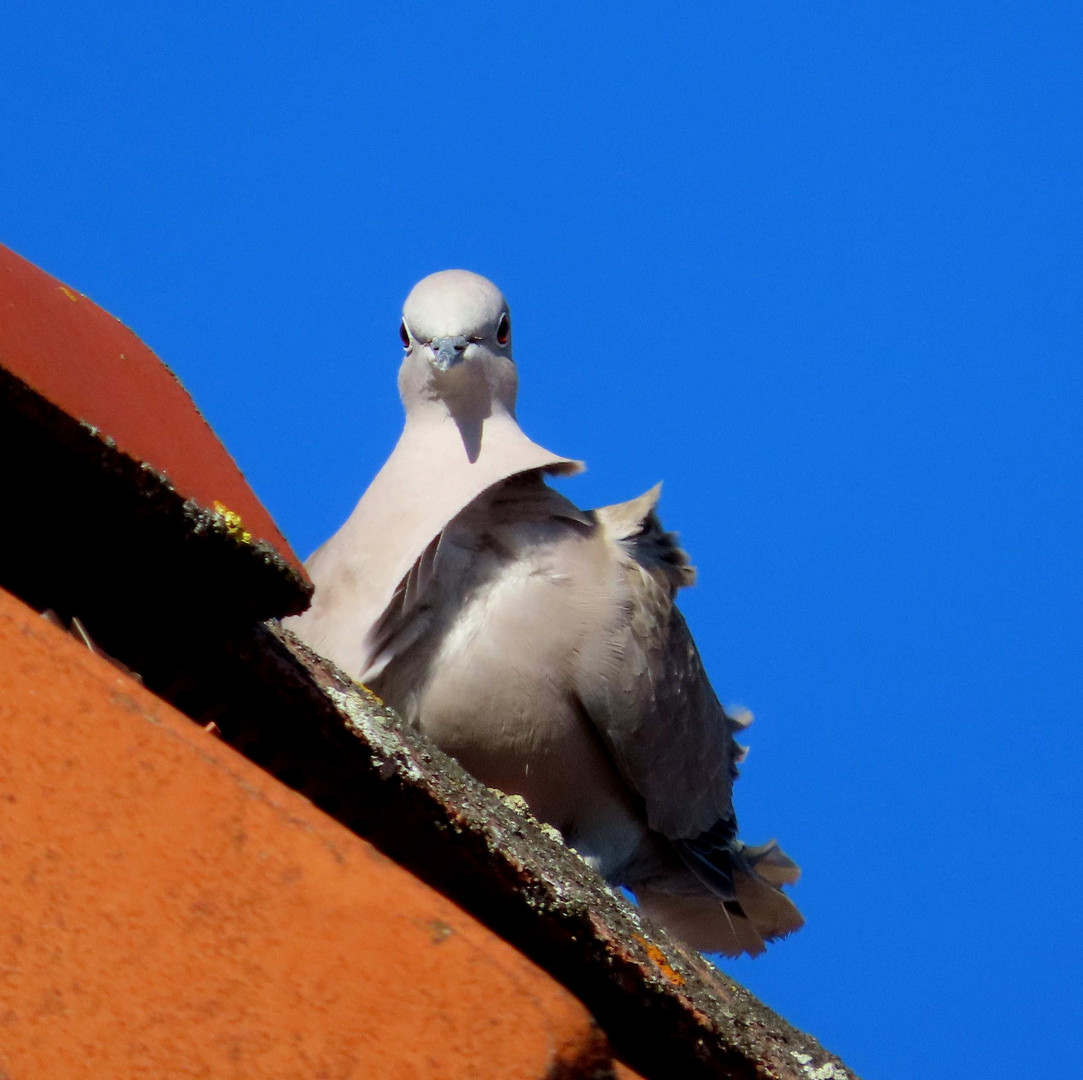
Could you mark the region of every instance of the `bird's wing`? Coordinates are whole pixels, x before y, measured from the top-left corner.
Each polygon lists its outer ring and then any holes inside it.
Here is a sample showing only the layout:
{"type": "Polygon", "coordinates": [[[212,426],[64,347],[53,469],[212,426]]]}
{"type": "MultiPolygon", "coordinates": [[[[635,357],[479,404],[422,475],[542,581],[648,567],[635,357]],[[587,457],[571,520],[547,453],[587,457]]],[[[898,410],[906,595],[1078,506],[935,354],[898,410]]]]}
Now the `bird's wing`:
{"type": "Polygon", "coordinates": [[[731,786],[743,751],[734,738],[742,723],[726,714],[713,690],[687,625],[673,603],[677,589],[694,581],[694,573],[674,534],[664,531],[654,511],[660,490],[658,486],[637,499],[594,511],[601,530],[599,542],[608,545],[618,586],[603,629],[581,644],[576,673],[578,695],[610,750],[623,777],[643,799],[650,828],[676,841],[691,840],[704,835],[704,844],[727,844],[736,832],[731,800],[731,786]]]}
{"type": "MultiPolygon", "coordinates": [[[[508,562],[509,533],[528,532],[535,524],[558,519],[578,536],[594,527],[593,518],[544,483],[544,469],[523,471],[485,490],[435,535],[401,580],[370,633],[368,647],[371,660],[363,678],[376,679],[394,658],[404,652],[438,621],[448,622],[445,607],[456,607],[462,602],[461,585],[471,565],[480,560],[496,566],[508,562]]],[[[509,670],[515,670],[526,661],[509,656],[509,670]]],[[[524,642],[508,643],[523,650],[524,642]]]]}

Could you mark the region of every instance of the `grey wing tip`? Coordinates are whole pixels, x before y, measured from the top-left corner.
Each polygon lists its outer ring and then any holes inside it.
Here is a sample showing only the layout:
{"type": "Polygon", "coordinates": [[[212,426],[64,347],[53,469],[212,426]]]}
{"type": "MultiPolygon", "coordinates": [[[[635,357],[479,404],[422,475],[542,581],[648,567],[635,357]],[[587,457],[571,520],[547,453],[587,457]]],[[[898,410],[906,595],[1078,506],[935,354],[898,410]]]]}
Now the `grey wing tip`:
{"type": "Polygon", "coordinates": [[[664,530],[656,511],[663,485],[659,482],[635,499],[597,509],[595,514],[614,540],[628,548],[637,562],[649,569],[662,570],[674,590],[695,584],[696,572],[679,542],[679,534],[664,530]]]}

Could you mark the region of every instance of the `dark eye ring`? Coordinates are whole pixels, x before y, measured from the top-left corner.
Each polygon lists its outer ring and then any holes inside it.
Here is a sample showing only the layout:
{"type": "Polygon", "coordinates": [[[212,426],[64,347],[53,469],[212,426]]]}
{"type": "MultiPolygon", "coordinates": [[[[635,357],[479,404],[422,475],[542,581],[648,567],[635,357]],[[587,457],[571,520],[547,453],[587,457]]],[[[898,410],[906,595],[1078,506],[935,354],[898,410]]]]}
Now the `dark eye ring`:
{"type": "Polygon", "coordinates": [[[410,344],[410,336],[404,320],[403,319],[400,323],[399,334],[404,347],[405,348],[409,348],[410,344]]]}
{"type": "Polygon", "coordinates": [[[496,329],[496,341],[502,346],[507,345],[510,335],[510,320],[508,315],[505,311],[501,316],[496,329]]]}

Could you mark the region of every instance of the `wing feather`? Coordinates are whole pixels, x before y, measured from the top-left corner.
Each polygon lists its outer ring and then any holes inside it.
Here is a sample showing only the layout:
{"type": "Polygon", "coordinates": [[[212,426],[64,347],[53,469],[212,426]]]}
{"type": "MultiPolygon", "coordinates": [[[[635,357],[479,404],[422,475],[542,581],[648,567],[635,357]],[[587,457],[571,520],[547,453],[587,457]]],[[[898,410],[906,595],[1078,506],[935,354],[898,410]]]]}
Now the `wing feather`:
{"type": "Polygon", "coordinates": [[[732,838],[736,830],[730,794],[741,752],[734,737],[740,725],[726,714],[711,686],[692,636],[673,600],[678,589],[694,580],[694,573],[674,534],[664,531],[654,511],[660,490],[657,486],[635,500],[594,511],[617,568],[619,602],[614,603],[608,631],[583,644],[577,667],[577,690],[584,707],[611,750],[621,774],[644,801],[649,827],[675,840],[710,834],[703,851],[732,838]]]}

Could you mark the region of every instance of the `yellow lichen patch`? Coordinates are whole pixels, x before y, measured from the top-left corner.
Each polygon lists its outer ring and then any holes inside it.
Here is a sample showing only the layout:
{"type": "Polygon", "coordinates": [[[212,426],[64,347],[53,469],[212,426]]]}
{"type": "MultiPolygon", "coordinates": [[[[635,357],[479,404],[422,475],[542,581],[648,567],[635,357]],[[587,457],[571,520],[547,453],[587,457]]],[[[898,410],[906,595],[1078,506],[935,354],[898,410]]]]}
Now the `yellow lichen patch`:
{"type": "Polygon", "coordinates": [[[73,302],[78,302],[81,298],[79,294],[62,285],[58,286],[58,288],[67,298],[73,302]]]}
{"type": "Polygon", "coordinates": [[[243,528],[243,523],[240,515],[229,509],[219,501],[214,501],[214,512],[224,521],[228,534],[246,545],[251,543],[252,538],[251,533],[243,528]]]}
{"type": "Polygon", "coordinates": [[[355,684],[369,701],[379,706],[385,706],[385,702],[373,691],[367,686],[362,683],[355,681],[355,684]]]}
{"type": "Polygon", "coordinates": [[[674,986],[682,986],[686,980],[668,962],[662,949],[638,934],[633,936],[644,948],[648,957],[656,966],[665,978],[674,986]]]}

